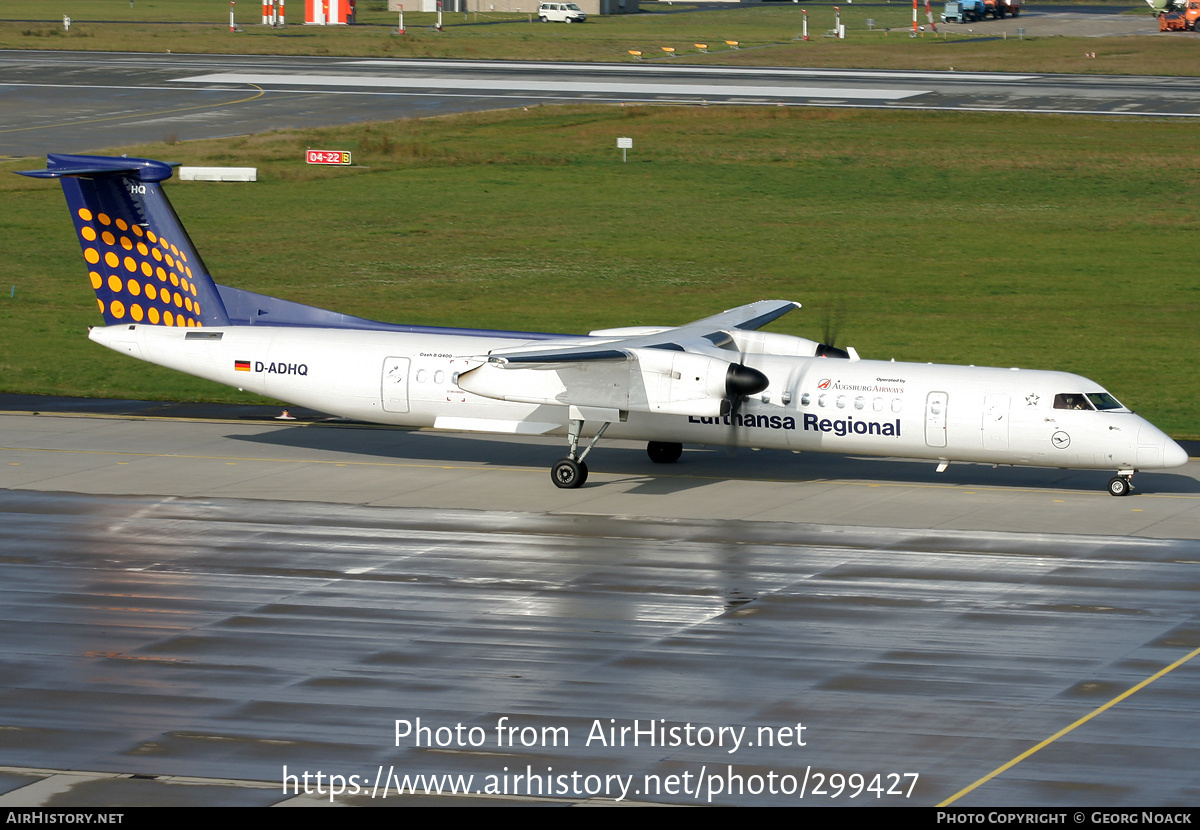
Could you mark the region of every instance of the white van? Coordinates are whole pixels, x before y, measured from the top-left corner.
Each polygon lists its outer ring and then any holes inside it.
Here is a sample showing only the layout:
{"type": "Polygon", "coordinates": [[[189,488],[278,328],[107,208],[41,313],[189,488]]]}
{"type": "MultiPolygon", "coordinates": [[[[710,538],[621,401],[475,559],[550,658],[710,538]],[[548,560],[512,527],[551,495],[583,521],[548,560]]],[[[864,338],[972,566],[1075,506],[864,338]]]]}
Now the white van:
{"type": "Polygon", "coordinates": [[[541,22],[586,22],[586,15],[575,3],[544,2],[539,6],[538,17],[541,22]]]}

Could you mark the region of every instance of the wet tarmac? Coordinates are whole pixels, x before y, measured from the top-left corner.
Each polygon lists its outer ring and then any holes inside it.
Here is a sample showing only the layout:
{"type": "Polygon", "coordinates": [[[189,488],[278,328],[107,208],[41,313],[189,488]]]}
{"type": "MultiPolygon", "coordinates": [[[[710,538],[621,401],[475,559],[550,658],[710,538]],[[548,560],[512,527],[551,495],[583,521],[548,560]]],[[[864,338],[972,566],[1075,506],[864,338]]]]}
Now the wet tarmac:
{"type": "MultiPolygon", "coordinates": [[[[138,415],[0,415],[0,749],[0,806],[328,803],[331,775],[338,804],[609,803],[927,805],[942,804],[1008,761],[1200,648],[1200,465],[1136,477],[1139,493],[1119,500],[1104,493],[1105,474],[954,465],[940,476],[927,464],[830,456],[692,450],[665,472],[633,444],[604,443],[590,456],[591,478],[580,492],[553,489],[546,468],[562,452],[557,442],[505,440],[312,423],[276,423],[247,411],[220,421],[138,415]],[[406,774],[417,788],[442,786],[444,795],[395,795],[406,774]]],[[[1188,660],[954,802],[955,806],[1189,806],[1200,791],[1193,755],[1200,735],[1199,661],[1188,660]]]]}

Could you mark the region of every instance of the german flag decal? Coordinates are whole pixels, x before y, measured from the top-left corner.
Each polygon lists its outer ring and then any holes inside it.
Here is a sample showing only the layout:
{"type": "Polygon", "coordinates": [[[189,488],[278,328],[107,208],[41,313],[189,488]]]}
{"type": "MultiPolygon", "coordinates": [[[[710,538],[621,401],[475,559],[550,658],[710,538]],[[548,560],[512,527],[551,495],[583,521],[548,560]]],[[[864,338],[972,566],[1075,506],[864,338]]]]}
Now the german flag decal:
{"type": "Polygon", "coordinates": [[[251,372],[251,362],[243,360],[235,360],[234,367],[235,371],[246,372],[251,372]]]}

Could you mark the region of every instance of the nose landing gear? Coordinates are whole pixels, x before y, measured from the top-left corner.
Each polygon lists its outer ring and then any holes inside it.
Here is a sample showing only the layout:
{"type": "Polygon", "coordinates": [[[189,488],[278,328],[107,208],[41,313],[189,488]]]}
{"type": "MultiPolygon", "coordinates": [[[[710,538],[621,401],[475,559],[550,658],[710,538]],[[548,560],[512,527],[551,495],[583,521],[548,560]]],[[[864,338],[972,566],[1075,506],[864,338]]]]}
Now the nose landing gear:
{"type": "Polygon", "coordinates": [[[1132,475],[1132,471],[1118,471],[1118,474],[1111,479],[1108,484],[1108,490],[1111,496],[1120,497],[1128,495],[1134,488],[1131,482],[1132,475]]]}

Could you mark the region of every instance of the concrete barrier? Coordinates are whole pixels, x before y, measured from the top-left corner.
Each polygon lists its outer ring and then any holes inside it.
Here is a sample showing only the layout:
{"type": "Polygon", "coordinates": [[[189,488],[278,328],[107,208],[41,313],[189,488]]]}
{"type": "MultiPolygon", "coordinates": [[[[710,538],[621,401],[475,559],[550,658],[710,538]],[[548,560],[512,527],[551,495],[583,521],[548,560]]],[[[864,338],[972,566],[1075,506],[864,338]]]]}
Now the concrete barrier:
{"type": "Polygon", "coordinates": [[[179,168],[179,180],[184,181],[230,181],[253,182],[257,180],[257,168],[217,167],[190,167],[184,166],[179,168]]]}

